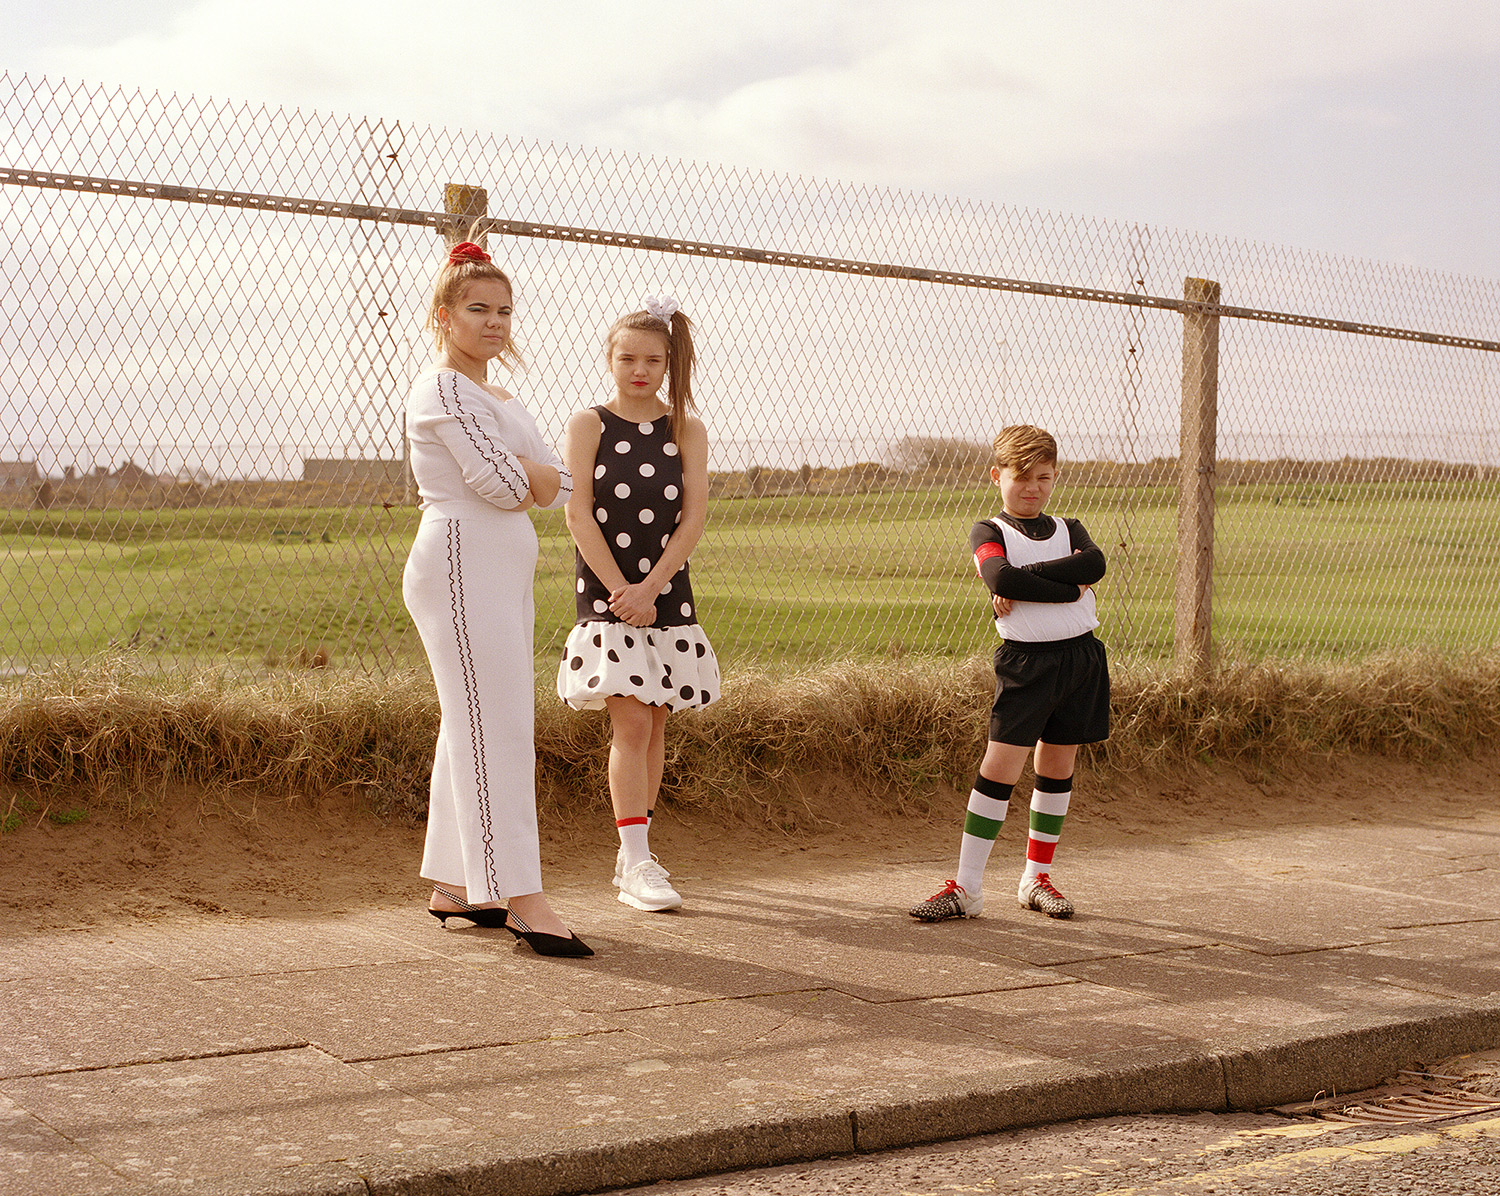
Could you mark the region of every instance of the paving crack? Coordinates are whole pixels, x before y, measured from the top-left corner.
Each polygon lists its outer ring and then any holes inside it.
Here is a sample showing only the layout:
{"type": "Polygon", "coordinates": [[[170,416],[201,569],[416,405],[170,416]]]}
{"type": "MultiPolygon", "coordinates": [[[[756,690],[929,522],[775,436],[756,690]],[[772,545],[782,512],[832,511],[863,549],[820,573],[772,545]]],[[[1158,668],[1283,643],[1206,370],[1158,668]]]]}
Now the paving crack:
{"type": "Polygon", "coordinates": [[[0,1076],[0,1085],[13,1080],[48,1077],[125,1069],[167,1063],[187,1062],[252,1055],[273,1054],[287,1051],[309,1049],[324,1049],[309,1041],[298,1041],[276,1045],[227,1049],[219,1051],[170,1055],[104,1064],[84,1065],[0,1076]]]}

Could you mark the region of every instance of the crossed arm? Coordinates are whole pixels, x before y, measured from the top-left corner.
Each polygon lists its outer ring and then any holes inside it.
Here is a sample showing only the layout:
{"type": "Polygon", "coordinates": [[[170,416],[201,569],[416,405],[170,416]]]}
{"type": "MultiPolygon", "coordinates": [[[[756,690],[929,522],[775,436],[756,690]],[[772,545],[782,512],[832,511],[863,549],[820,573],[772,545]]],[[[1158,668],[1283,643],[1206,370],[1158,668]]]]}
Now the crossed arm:
{"type": "Polygon", "coordinates": [[[1073,550],[1069,556],[1023,566],[1012,565],[1005,555],[1003,538],[999,530],[987,522],[977,523],[971,532],[970,543],[978,573],[991,593],[996,616],[1001,617],[1009,612],[1014,601],[1061,603],[1078,601],[1087,589],[1104,576],[1105,562],[1102,550],[1095,544],[1079,520],[1064,520],[1073,550]]]}
{"type": "MultiPolygon", "coordinates": [[[[503,509],[523,511],[535,506],[546,508],[558,505],[571,490],[571,479],[561,459],[551,452],[551,460],[536,460],[512,451],[490,405],[476,400],[471,391],[478,388],[453,371],[440,371],[417,385],[432,388],[419,395],[415,421],[443,443],[458,465],[466,484],[485,500],[503,509]]],[[[504,389],[488,386],[482,388],[504,403],[512,398],[504,389]]]]}

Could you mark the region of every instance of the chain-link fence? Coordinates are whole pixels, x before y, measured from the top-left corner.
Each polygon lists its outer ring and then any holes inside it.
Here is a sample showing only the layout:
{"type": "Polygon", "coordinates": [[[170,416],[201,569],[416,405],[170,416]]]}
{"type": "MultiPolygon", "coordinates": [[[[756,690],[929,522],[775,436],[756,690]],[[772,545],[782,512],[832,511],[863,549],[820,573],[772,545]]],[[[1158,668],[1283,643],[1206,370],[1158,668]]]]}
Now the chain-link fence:
{"type": "MultiPolygon", "coordinates": [[[[420,326],[453,195],[478,201],[492,221],[489,246],[517,282],[516,338],[530,364],[513,385],[554,440],[571,411],[610,398],[601,338],[610,321],[649,293],[674,293],[699,326],[699,396],[712,441],[710,525],[693,559],[702,620],[723,657],[798,663],[895,651],[967,655],[993,641],[966,547],[970,523],[999,509],[986,475],[989,440],[1004,423],[1038,422],[1058,434],[1066,462],[1053,509],[1082,518],[1111,563],[1099,595],[1104,632],[1117,654],[1165,658],[1182,634],[1180,498],[1206,471],[1213,500],[1211,604],[1215,645],[1232,653],[1354,656],[1413,643],[1464,651],[1500,641],[1494,582],[1500,560],[1500,284],[1142,226],[727,168],[5,75],[0,77],[1,329],[0,576],[7,620],[0,656],[13,672],[115,646],[156,664],[332,662],[376,671],[418,662],[421,651],[400,602],[400,573],[417,518],[403,466],[402,400],[429,351],[420,326]],[[1203,399],[1203,378],[1184,379],[1185,323],[1211,320],[1218,345],[1210,455],[1182,469],[1183,412],[1203,399]],[[1219,283],[1222,306],[1180,298],[1192,277],[1219,283]]],[[[540,514],[538,657],[551,658],[572,620],[572,550],[559,514],[540,514]]]]}

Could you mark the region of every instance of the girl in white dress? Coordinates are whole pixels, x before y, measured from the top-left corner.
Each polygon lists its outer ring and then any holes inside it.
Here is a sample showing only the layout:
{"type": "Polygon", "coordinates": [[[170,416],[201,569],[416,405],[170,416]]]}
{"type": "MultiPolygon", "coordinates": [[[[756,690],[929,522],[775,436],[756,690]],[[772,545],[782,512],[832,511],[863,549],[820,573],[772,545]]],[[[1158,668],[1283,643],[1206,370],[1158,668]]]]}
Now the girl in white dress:
{"type": "Polygon", "coordinates": [[[574,415],[566,428],[565,459],[575,484],[566,508],[568,526],[577,546],[577,622],[567,640],[558,678],[558,695],[576,709],[608,709],[613,724],[608,778],[620,840],[614,882],[623,903],[651,912],[678,908],[683,902],[649,848],[648,829],[663,776],[665,723],[670,710],[705,706],[719,697],[720,679],[716,657],[697,620],[687,560],[704,530],[707,502],[707,432],[693,412],[691,377],[694,362],[691,323],[672,300],[646,299],[643,310],[621,317],[607,334],[607,357],[616,392],[611,400],[574,415]],[[658,394],[666,381],[667,402],[658,394]]]}
{"type": "Polygon", "coordinates": [[[509,279],[477,244],[455,245],[436,280],[428,321],[437,343],[436,362],[414,382],[405,414],[412,472],[421,498],[422,519],[403,576],[403,596],[423,642],[438,690],[441,720],[432,776],[422,876],[435,883],[428,909],[445,926],[449,916],[509,931],[541,955],[585,956],[593,952],[564,926],[542,892],[535,795],[533,624],[533,580],[538,543],[527,509],[560,507],[571,494],[571,479],[559,456],[544,442],[533,418],[511,394],[486,380],[490,360],[519,361],[510,336],[513,292],[509,279]]]}

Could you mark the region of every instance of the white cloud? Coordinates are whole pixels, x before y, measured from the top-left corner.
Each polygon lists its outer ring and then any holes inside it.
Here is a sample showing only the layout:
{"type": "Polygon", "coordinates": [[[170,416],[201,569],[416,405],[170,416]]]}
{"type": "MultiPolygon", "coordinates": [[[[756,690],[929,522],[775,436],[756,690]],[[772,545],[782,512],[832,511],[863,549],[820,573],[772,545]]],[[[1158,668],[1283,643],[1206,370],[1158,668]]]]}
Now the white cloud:
{"type": "MultiPolygon", "coordinates": [[[[1456,74],[1493,71],[1500,52],[1500,9],[1490,0],[1209,0],[1191,5],[1173,0],[929,0],[925,3],[661,0],[644,7],[599,0],[474,5],[454,10],[396,0],[200,0],[167,12],[160,0],[133,32],[9,52],[7,66],[88,81],[133,83],[157,90],[418,121],[521,137],[892,186],[1006,198],[1017,181],[1056,172],[1128,172],[1190,152],[1221,131],[1277,120],[1312,93],[1377,78],[1399,89],[1380,101],[1336,102],[1309,116],[1331,129],[1397,127],[1409,105],[1399,91],[1402,71],[1447,61],[1456,74]]],[[[1475,120],[1475,145],[1493,137],[1484,113],[1459,113],[1454,118],[1475,120]]]]}
{"type": "Polygon", "coordinates": [[[37,69],[102,81],[127,80],[165,89],[424,118],[444,124],[671,154],[828,173],[827,157],[901,175],[888,181],[917,184],[931,168],[944,179],[964,174],[964,162],[999,159],[1028,169],[1045,162],[1105,158],[1161,147],[1188,131],[1274,102],[1290,86],[1380,69],[1392,62],[1436,53],[1463,57],[1497,49],[1500,25],[1488,3],[1219,3],[1215,4],[970,2],[835,4],[771,0],[755,5],[664,0],[643,9],[606,0],[457,10],[476,23],[465,29],[437,10],[396,1],[203,0],[154,29],[103,44],[39,47],[32,56],[37,69]]]}

